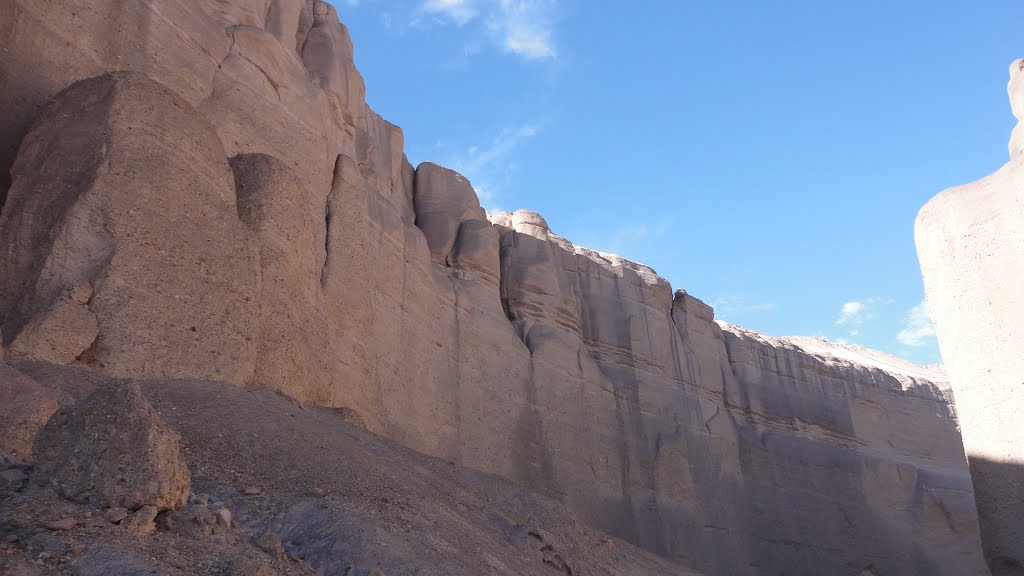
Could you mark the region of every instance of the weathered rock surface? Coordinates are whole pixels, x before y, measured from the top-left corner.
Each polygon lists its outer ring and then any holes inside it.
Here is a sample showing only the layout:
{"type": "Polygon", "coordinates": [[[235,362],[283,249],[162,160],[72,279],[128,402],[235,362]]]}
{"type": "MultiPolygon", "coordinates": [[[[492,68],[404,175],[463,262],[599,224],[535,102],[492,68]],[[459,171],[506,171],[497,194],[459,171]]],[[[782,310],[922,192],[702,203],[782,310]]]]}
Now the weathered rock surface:
{"type": "MultiPolygon", "coordinates": [[[[0,172],[13,162],[13,180],[0,216],[0,315],[8,356],[90,366],[114,375],[159,378],[200,378],[273,388],[309,403],[352,410],[368,429],[423,453],[510,479],[565,504],[591,524],[707,574],[983,573],[968,471],[942,375],[855,350],[798,340],[773,339],[715,323],[712,308],[670,285],[647,266],[578,247],[552,233],[542,216],[526,211],[487,217],[466,178],[429,162],[414,170],[403,155],[403,133],[367,108],[348,35],[331,6],[319,0],[226,1],[0,0],[0,152],[0,172]]],[[[326,532],[351,528],[345,514],[298,507],[293,512],[326,532]]],[[[550,565],[559,563],[556,547],[520,534],[550,565]]],[[[334,557],[317,547],[319,531],[295,532],[312,556],[334,557]]]]}
{"type": "Polygon", "coordinates": [[[174,377],[192,373],[242,383],[252,370],[253,305],[258,285],[254,246],[237,216],[232,175],[216,133],[186,102],[164,87],[140,75],[122,72],[73,84],[41,112],[33,129],[26,135],[12,172],[13,180],[0,221],[0,310],[5,340],[12,340],[11,356],[69,364],[77,358],[118,375],[174,377]],[[89,298],[73,296],[85,288],[89,298]]]}
{"type": "MultiPolygon", "coordinates": [[[[1024,574],[1024,420],[1024,384],[1021,377],[1024,354],[1024,300],[1020,289],[1024,272],[1024,156],[1023,123],[1018,123],[1010,142],[1011,161],[981,181],[943,191],[924,206],[917,217],[915,236],[930,310],[942,352],[954,388],[963,437],[972,472],[985,552],[995,574],[1024,574]]],[[[1024,59],[1013,62],[1008,90],[1014,115],[1024,121],[1024,59]]]]}
{"type": "Polygon", "coordinates": [[[8,365],[0,363],[0,396],[3,400],[0,404],[0,453],[6,453],[23,462],[30,461],[32,456],[32,446],[36,435],[50,417],[58,408],[58,399],[56,394],[50,389],[8,365]]]}
{"type": "Polygon", "coordinates": [[[709,573],[744,574],[770,562],[773,571],[797,574],[811,566],[822,573],[842,573],[853,568],[883,572],[983,573],[972,493],[952,409],[942,386],[943,375],[879,354],[808,339],[778,339],[715,323],[712,309],[681,290],[673,298],[666,282],[643,265],[582,249],[554,235],[540,216],[523,212],[496,216],[502,235],[503,296],[514,324],[530,349],[546,454],[558,454],[540,483],[562,493],[596,525],[616,530],[662,554],[681,556],[709,573]]]}
{"type": "Polygon", "coordinates": [[[150,510],[152,514],[144,524],[151,523],[158,511],[183,507],[188,497],[190,476],[178,436],[148,402],[137,384],[114,382],[102,386],[82,401],[59,409],[50,419],[34,441],[35,472],[41,483],[48,484],[68,499],[104,508],[118,507],[130,510],[150,510]]]}
{"type": "MultiPolygon", "coordinates": [[[[400,575],[427,574],[470,576],[485,574],[545,576],[570,573],[581,576],[697,575],[697,573],[587,526],[561,504],[539,496],[508,481],[415,452],[341,421],[333,410],[297,405],[294,400],[269,390],[248,390],[223,383],[188,381],[151,381],[140,384],[147,398],[181,436],[193,474],[194,498],[187,509],[158,515],[155,535],[138,535],[127,517],[118,525],[83,518],[89,508],[62,501],[48,488],[31,486],[0,505],[0,542],[13,535],[18,538],[17,549],[31,550],[33,560],[45,549],[53,558],[40,563],[42,574],[127,574],[234,574],[235,568],[256,561],[280,575],[400,575]],[[41,516],[48,521],[71,517],[79,521],[73,531],[39,533],[33,520],[41,516]],[[230,508],[232,529],[217,523],[216,509],[230,508]],[[261,486],[260,496],[245,495],[238,486],[261,486]],[[322,489],[324,496],[311,496],[313,487],[322,489]],[[86,548],[76,555],[72,550],[77,544],[86,548]]],[[[66,389],[78,395],[89,391],[79,385],[84,369],[36,365],[29,372],[37,378],[73,384],[66,389]]],[[[0,573],[10,566],[0,543],[0,573]]]]}

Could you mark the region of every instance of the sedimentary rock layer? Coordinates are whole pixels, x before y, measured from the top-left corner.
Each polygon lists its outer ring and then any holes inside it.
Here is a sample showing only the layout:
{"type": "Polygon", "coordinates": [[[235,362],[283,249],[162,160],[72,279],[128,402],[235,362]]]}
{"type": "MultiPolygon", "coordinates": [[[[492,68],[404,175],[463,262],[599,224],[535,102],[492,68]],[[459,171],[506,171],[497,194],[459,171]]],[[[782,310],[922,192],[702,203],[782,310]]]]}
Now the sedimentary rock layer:
{"type": "Polygon", "coordinates": [[[114,375],[210,379],[273,388],[306,401],[356,412],[368,429],[425,453],[508,478],[563,502],[593,525],[708,574],[982,574],[974,499],[944,376],[890,358],[811,340],[775,339],[715,323],[712,309],[637,263],[578,247],[552,233],[542,217],[527,211],[487,216],[465,178],[433,163],[413,168],[402,154],[403,134],[367,108],[347,33],[330,5],[318,0],[224,1],[0,0],[0,111],[0,172],[13,166],[0,221],[0,316],[7,359],[88,365],[114,375]]]}
{"type": "MultiPolygon", "coordinates": [[[[995,574],[1024,574],[1024,419],[1024,386],[1021,369],[1024,356],[1024,296],[1021,289],[1024,276],[1024,146],[1024,121],[1013,130],[1010,143],[1011,160],[998,171],[974,183],[946,190],[927,203],[917,217],[915,236],[931,314],[955,394],[978,503],[985,552],[995,574]]],[[[1013,62],[1008,90],[1014,115],[1024,120],[1024,59],[1013,62]]]]}

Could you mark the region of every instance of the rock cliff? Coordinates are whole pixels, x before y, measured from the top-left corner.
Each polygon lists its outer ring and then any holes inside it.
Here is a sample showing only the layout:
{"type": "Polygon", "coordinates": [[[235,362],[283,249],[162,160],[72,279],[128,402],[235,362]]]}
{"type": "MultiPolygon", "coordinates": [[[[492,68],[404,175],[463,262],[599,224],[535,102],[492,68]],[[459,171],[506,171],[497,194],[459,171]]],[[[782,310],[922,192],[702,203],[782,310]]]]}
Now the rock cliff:
{"type": "Polygon", "coordinates": [[[1024,211],[1024,59],[1011,64],[1008,89],[1013,113],[1019,121],[1010,139],[1010,161],[995,173],[975,183],[946,190],[927,203],[917,217],[915,236],[931,315],[936,327],[940,346],[954,389],[979,509],[983,543],[994,574],[1024,574],[1024,424],[1021,419],[1024,402],[1021,367],[1024,356],[1024,301],[1021,294],[1021,282],[1024,277],[1024,211]]]}
{"type": "Polygon", "coordinates": [[[333,7],[319,0],[0,0],[0,172],[11,178],[0,182],[0,316],[6,360],[84,366],[111,376],[160,380],[201,379],[275,389],[306,402],[356,413],[367,429],[423,453],[507,478],[564,504],[592,525],[706,574],[983,574],[974,497],[945,375],[874,353],[808,339],[772,338],[715,322],[712,308],[636,263],[576,246],[553,233],[540,215],[524,211],[487,216],[465,177],[432,163],[413,168],[403,155],[403,133],[368,109],[349,38],[333,7]]]}

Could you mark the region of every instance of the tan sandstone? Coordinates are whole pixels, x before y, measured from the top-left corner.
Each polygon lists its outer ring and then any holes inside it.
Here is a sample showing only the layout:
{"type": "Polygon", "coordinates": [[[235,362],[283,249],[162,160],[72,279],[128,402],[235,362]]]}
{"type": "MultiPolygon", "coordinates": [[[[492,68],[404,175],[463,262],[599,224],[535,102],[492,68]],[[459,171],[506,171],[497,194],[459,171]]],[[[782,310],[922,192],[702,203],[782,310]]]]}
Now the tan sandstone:
{"type": "Polygon", "coordinates": [[[953,387],[977,499],[984,549],[994,574],[1019,574],[1024,564],[1024,421],[1020,418],[1024,405],[1024,386],[1020,375],[1024,354],[1024,304],[1019,286],[1024,274],[1024,146],[1024,59],[1011,64],[1008,89],[1013,113],[1019,120],[1010,141],[1010,162],[991,175],[973,183],[943,191],[922,208],[916,220],[915,237],[927,294],[928,305],[953,387]]]}
{"type": "MultiPolygon", "coordinates": [[[[428,162],[414,169],[403,154],[403,133],[368,109],[349,36],[330,5],[318,0],[152,0],[145,2],[0,0],[0,41],[7,50],[0,72],[0,169],[15,166],[0,222],[0,306],[5,346],[23,340],[25,353],[121,376],[205,379],[274,388],[305,402],[358,414],[366,429],[424,453],[513,481],[563,503],[587,523],[708,574],[816,574],[858,571],[963,575],[984,573],[969,477],[943,376],[861,351],[801,340],[774,339],[715,323],[713,309],[684,291],[675,291],[648,266],[576,246],[553,233],[541,215],[524,211],[486,216],[470,183],[459,174],[428,162]],[[72,315],[52,311],[72,303],[95,318],[98,332],[90,344],[72,315]],[[55,218],[45,209],[52,202],[66,210],[55,218]],[[93,295],[73,294],[85,282],[93,295]]],[[[545,540],[545,559],[560,569],[558,554],[545,540]]],[[[295,516],[318,515],[317,509],[297,507],[295,516]]],[[[345,527],[345,519],[331,517],[323,525],[345,527]]]]}

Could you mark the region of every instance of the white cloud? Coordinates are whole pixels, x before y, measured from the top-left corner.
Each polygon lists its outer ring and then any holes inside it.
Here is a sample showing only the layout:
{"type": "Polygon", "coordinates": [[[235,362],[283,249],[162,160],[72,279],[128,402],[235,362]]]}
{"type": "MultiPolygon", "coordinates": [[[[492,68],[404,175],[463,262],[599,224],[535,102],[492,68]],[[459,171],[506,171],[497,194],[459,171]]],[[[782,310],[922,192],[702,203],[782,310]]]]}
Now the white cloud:
{"type": "Polygon", "coordinates": [[[466,155],[461,161],[457,162],[456,169],[468,177],[474,173],[484,172],[504,162],[508,157],[520,144],[525,139],[535,136],[538,132],[538,127],[533,124],[525,124],[517,128],[505,129],[486,146],[475,145],[468,148],[466,155]]]}
{"type": "Polygon", "coordinates": [[[910,309],[906,315],[904,327],[897,335],[897,340],[903,344],[912,347],[920,347],[929,343],[929,341],[935,337],[935,331],[928,314],[926,304],[923,300],[922,302],[910,309]]]}
{"type": "Polygon", "coordinates": [[[870,330],[863,330],[869,322],[879,318],[879,311],[882,307],[895,303],[890,299],[872,297],[844,302],[840,308],[839,314],[833,325],[841,327],[846,333],[834,340],[839,343],[855,345],[857,339],[870,334],[870,330]]]}
{"type": "Polygon", "coordinates": [[[841,309],[839,318],[835,321],[835,325],[859,325],[863,323],[865,319],[865,313],[867,306],[866,302],[858,301],[850,301],[843,304],[841,309]]]}
{"type": "Polygon", "coordinates": [[[504,50],[531,59],[542,60],[554,58],[556,54],[551,38],[552,30],[551,13],[555,0],[500,0],[499,10],[496,18],[492,19],[491,24],[498,32],[504,50]]]}
{"type": "Polygon", "coordinates": [[[449,19],[458,26],[464,26],[476,17],[478,13],[474,0],[428,0],[422,5],[422,9],[426,12],[432,14],[440,15],[449,19]]]}
{"type": "Polygon", "coordinates": [[[741,296],[716,297],[709,302],[715,312],[715,317],[728,321],[739,315],[767,312],[777,308],[775,303],[763,301],[748,302],[747,299],[741,296]]]}
{"type": "Polygon", "coordinates": [[[665,235],[671,227],[671,222],[666,216],[655,222],[643,223],[624,223],[612,229],[603,231],[600,237],[594,240],[588,247],[604,252],[619,255],[631,259],[637,260],[645,243],[649,243],[665,235]]]}
{"type": "MultiPolygon", "coordinates": [[[[434,24],[452,23],[461,28],[473,23],[478,23],[486,34],[504,51],[531,60],[544,60],[556,58],[556,53],[553,40],[554,10],[558,0],[425,0],[420,6],[420,12],[436,17],[434,24]]],[[[432,24],[416,17],[409,24],[415,28],[422,28],[432,24]]]]}
{"type": "Polygon", "coordinates": [[[448,158],[445,164],[463,175],[470,180],[482,204],[486,208],[492,212],[500,209],[495,204],[503,183],[507,182],[518,166],[513,157],[515,150],[521,146],[523,142],[537,135],[541,129],[537,124],[527,123],[520,126],[504,129],[488,143],[481,145],[473,145],[466,148],[465,152],[448,158]]]}

